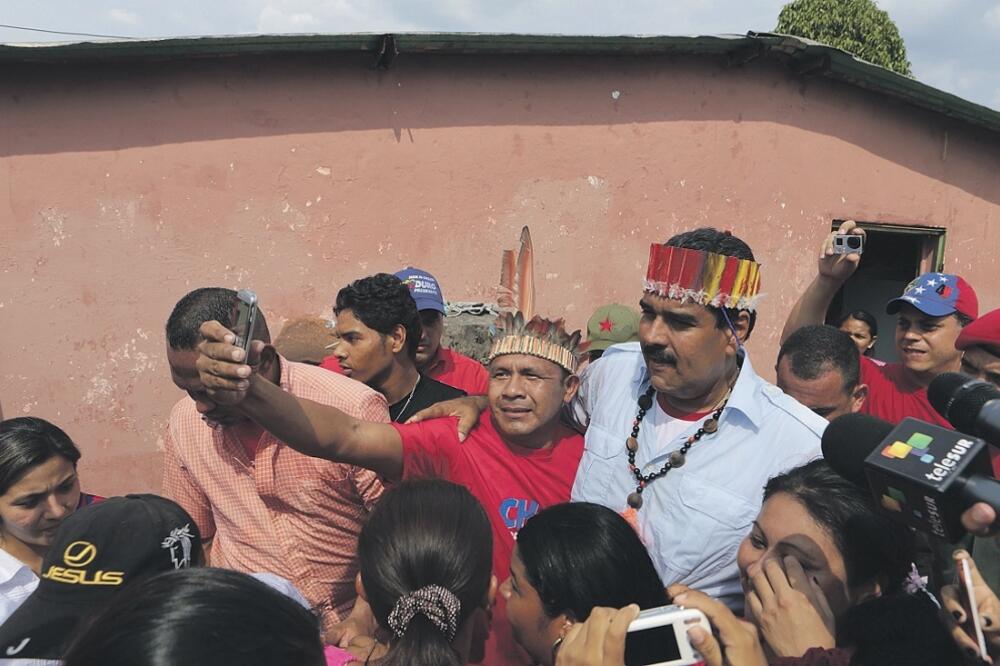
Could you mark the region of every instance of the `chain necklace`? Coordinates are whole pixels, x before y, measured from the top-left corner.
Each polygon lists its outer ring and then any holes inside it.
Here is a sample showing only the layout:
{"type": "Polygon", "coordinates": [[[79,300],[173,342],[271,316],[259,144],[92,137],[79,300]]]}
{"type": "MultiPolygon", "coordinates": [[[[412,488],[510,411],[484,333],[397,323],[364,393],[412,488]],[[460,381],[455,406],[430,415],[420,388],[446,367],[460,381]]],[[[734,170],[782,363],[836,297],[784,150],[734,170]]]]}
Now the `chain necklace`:
{"type": "Polygon", "coordinates": [[[701,425],[696,432],[691,435],[679,449],[670,453],[667,460],[660,469],[644,476],[641,471],[635,464],[635,458],[638,447],[638,439],[641,421],[652,406],[655,389],[651,386],[638,400],[639,409],[633,424],[632,432],[626,441],[629,468],[637,483],[636,490],[627,496],[627,504],[637,511],[643,504],[642,493],[647,485],[664,476],[672,469],[683,466],[686,461],[686,455],[690,448],[706,434],[714,434],[718,429],[719,419],[731,393],[732,387],[709,417],[701,425]]]}
{"type": "Polygon", "coordinates": [[[409,405],[412,400],[415,393],[416,389],[419,384],[421,377],[418,373],[418,377],[407,399],[402,408],[399,412],[396,418],[395,422],[400,422],[399,420],[405,413],[409,405]]]}

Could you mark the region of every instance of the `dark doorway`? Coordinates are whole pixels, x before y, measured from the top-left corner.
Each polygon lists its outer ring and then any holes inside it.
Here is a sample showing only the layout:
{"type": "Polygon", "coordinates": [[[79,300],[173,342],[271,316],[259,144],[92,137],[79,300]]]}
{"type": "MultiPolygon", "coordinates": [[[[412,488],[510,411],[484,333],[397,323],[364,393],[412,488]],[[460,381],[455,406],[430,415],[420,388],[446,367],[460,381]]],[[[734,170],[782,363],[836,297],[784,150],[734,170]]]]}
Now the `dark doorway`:
{"type": "MultiPolygon", "coordinates": [[[[873,223],[860,223],[867,233],[866,245],[858,270],[836,295],[827,314],[827,323],[834,324],[844,312],[863,309],[873,314],[878,321],[879,335],[874,351],[874,357],[889,362],[898,361],[894,341],[895,317],[885,313],[885,304],[902,293],[908,283],[923,272],[940,271],[943,267],[944,229],[873,223]]],[[[842,221],[834,220],[833,229],[837,229],[842,221]]]]}

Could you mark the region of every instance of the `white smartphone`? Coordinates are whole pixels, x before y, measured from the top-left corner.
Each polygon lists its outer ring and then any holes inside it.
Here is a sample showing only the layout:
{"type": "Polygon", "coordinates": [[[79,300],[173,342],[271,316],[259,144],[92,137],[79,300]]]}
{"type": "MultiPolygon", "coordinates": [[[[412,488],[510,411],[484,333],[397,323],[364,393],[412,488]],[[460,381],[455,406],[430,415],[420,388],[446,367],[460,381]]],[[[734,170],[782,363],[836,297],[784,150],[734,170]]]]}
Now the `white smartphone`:
{"type": "Polygon", "coordinates": [[[237,294],[237,300],[233,308],[232,319],[230,323],[231,329],[237,338],[235,345],[249,352],[249,347],[252,337],[258,313],[258,303],[256,294],[252,291],[243,288],[237,294]]]}
{"type": "Polygon", "coordinates": [[[625,644],[625,666],[692,666],[703,661],[702,655],[691,646],[687,636],[687,630],[698,625],[711,635],[711,627],[707,619],[701,611],[672,605],[642,611],[639,615],[629,626],[625,644]]]}
{"type": "Polygon", "coordinates": [[[959,584],[960,596],[967,618],[963,628],[972,637],[976,640],[980,655],[984,660],[988,658],[988,653],[982,626],[982,622],[972,582],[971,570],[967,559],[960,559],[959,564],[959,584]]]}

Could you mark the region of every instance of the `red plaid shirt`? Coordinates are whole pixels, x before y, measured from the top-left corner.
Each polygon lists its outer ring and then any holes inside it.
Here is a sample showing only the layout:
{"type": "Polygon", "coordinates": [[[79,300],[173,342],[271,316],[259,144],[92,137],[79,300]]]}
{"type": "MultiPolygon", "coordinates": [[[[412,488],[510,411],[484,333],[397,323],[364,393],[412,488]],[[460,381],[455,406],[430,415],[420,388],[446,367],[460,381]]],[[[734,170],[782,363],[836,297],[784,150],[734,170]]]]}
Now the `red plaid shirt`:
{"type": "MultiPolygon", "coordinates": [[[[347,616],[356,596],[355,590],[357,534],[383,488],[373,471],[301,455],[265,431],[252,458],[231,429],[214,428],[205,423],[187,396],[172,409],[165,441],[164,493],[189,511],[205,540],[212,539],[211,565],[247,572],[272,572],[293,582],[328,626],[347,616]]],[[[353,380],[309,365],[281,360],[281,387],[295,396],[334,406],[357,418],[368,421],[388,422],[388,415],[384,396],[353,380]]]]}

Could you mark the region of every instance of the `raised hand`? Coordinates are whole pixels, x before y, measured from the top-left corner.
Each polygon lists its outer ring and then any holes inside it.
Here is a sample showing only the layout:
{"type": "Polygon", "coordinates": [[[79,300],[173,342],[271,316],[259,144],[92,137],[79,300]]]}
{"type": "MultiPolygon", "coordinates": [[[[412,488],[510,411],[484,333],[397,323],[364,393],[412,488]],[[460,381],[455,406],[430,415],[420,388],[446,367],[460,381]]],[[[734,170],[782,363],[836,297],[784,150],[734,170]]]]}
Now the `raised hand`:
{"type": "Polygon", "coordinates": [[[800,657],[812,647],[835,648],[835,619],[825,596],[817,583],[806,575],[801,565],[794,557],[786,556],[781,563],[776,558],[766,558],[751,579],[753,590],[747,595],[748,611],[754,618],[764,640],[777,657],[800,657]]]}

